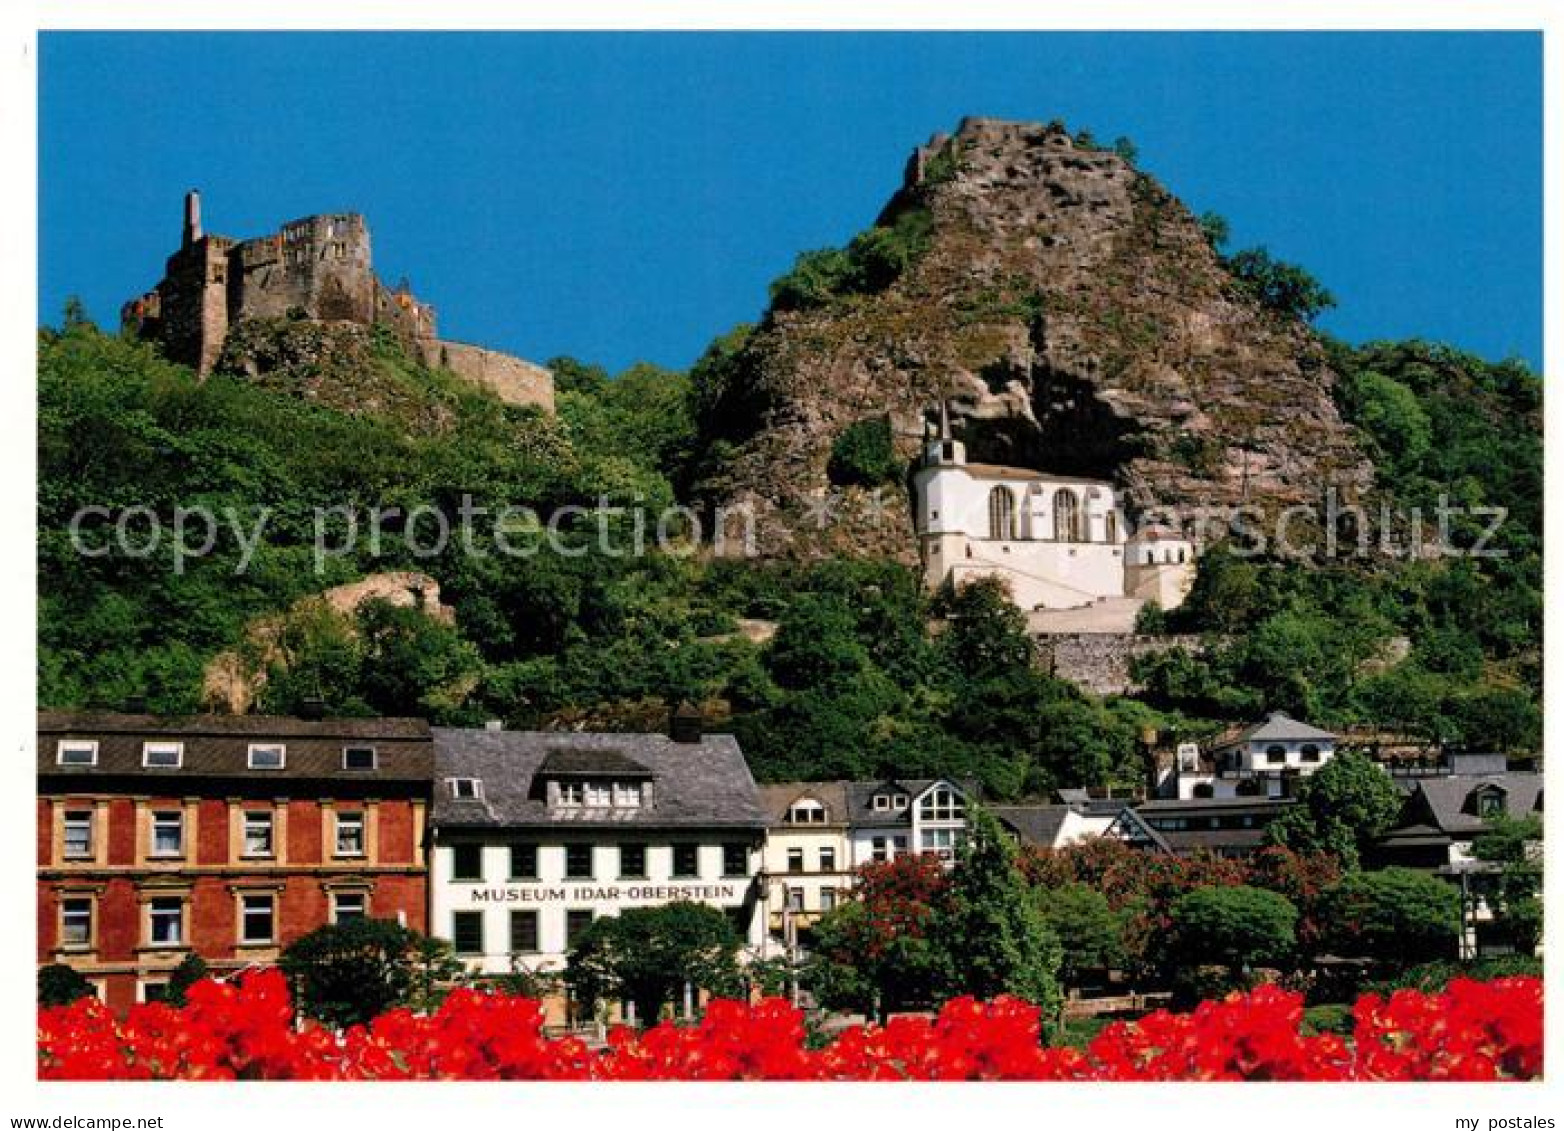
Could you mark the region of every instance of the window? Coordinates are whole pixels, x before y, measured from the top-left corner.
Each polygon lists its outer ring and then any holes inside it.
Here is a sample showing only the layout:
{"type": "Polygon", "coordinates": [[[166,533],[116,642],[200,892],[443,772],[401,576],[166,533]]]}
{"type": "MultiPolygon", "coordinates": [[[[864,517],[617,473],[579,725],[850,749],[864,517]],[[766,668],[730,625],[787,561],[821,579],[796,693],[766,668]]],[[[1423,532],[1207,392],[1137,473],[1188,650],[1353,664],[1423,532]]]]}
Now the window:
{"type": "Polygon", "coordinates": [[[156,856],[173,857],[183,855],[184,814],[177,810],[155,811],[152,815],[152,836],[151,855],[156,856]]]}
{"type": "Polygon", "coordinates": [[[1015,500],[1010,490],[1002,486],[996,486],[990,492],[988,502],[989,526],[989,538],[995,540],[1010,540],[1017,537],[1015,526],[1015,500]]]}
{"type": "Polygon", "coordinates": [[[937,828],[922,830],[920,841],[920,851],[936,853],[943,861],[953,859],[956,846],[958,842],[958,830],[950,828],[937,828]]]}
{"type": "Polygon", "coordinates": [[[741,843],[731,843],[723,845],[723,876],[734,877],[745,876],[748,872],[748,849],[746,845],[741,843]]]}
{"type": "Polygon", "coordinates": [[[147,768],[179,768],[182,764],[183,744],[178,742],[149,742],[143,743],[143,766],[147,768]]]}
{"type": "Polygon", "coordinates": [[[888,861],[891,857],[889,837],[874,837],[871,842],[871,858],[873,862],[880,863],[888,861]]]}
{"type": "Polygon", "coordinates": [[[801,887],[789,887],[786,892],[786,910],[790,912],[803,912],[805,908],[805,889],[801,887]]]}
{"type": "Polygon", "coordinates": [[[788,871],[792,873],[799,873],[805,871],[803,847],[787,849],[787,859],[788,871]]]}
{"type": "Polygon", "coordinates": [[[920,818],[926,821],[945,821],[962,819],[964,815],[964,805],[954,790],[947,786],[937,786],[919,802],[920,818]]]}
{"type": "Polygon", "coordinates": [[[345,923],[364,918],[367,913],[365,892],[340,892],[333,895],[332,921],[337,924],[345,923]]]}
{"type": "Polygon", "coordinates": [[[484,917],[482,911],[458,911],[453,913],[453,925],[452,938],[455,952],[460,955],[480,955],[484,953],[484,917]]]}
{"type": "Polygon", "coordinates": [[[336,836],[335,855],[339,857],[351,857],[365,855],[365,816],[363,812],[352,812],[337,812],[335,820],[336,836]]]}
{"type": "Polygon", "coordinates": [[[377,767],[377,752],[374,747],[362,746],[351,746],[343,748],[342,768],[347,771],[374,771],[377,767]]]}
{"type": "Polygon", "coordinates": [[[567,949],[575,943],[582,933],[590,927],[595,917],[594,911],[589,910],[566,910],[566,945],[567,949]]]}
{"type": "Polygon", "coordinates": [[[612,806],[612,792],[610,786],[606,783],[589,782],[584,784],[584,806],[594,808],[606,808],[612,806]]]}
{"type": "Polygon", "coordinates": [[[478,844],[455,844],[452,849],[452,879],[460,881],[481,881],[483,877],[482,846],[478,844]]]}
{"type": "Polygon", "coordinates": [[[478,779],[468,778],[453,778],[448,780],[450,794],[453,799],[466,800],[474,800],[480,797],[480,785],[478,779]]]}
{"type": "Polygon", "coordinates": [[[248,752],[248,767],[253,770],[283,769],[285,765],[286,747],[281,744],[250,744],[248,752]]]}
{"type": "Polygon", "coordinates": [[[1054,516],[1054,540],[1061,542],[1084,542],[1081,529],[1081,516],[1079,502],[1075,494],[1070,490],[1062,488],[1055,492],[1053,502],[1054,516]]]}
{"type": "Polygon", "coordinates": [[[274,853],[274,815],[269,811],[248,810],[243,813],[243,855],[247,857],[271,857],[274,853]]]}
{"type": "Polygon", "coordinates": [[[672,873],[675,878],[692,878],[698,876],[698,846],[691,844],[678,844],[673,846],[673,864],[672,873]]]}
{"type": "Polygon", "coordinates": [[[510,846],[510,878],[515,879],[533,880],[538,878],[538,846],[529,844],[523,845],[519,844],[510,846]]]}
{"type": "Polygon", "coordinates": [[[529,954],[539,952],[539,916],[536,910],[511,910],[510,915],[510,952],[517,954],[529,954]]]}
{"type": "Polygon", "coordinates": [[[1307,762],[1317,762],[1320,758],[1320,747],[1313,743],[1305,743],[1299,748],[1300,760],[1307,762]]]}
{"type": "Polygon", "coordinates": [[[903,811],[907,809],[908,805],[908,797],[905,795],[897,795],[892,798],[892,808],[896,811],[903,811]]]}
{"type": "Polygon", "coordinates": [[[614,783],[613,790],[615,807],[628,808],[636,808],[640,807],[642,799],[640,784],[632,782],[614,783]]]}
{"type": "Polygon", "coordinates": [[[1214,797],[1214,786],[1210,783],[1198,783],[1193,786],[1192,797],[1199,799],[1210,799],[1214,797]]]}
{"type": "Polygon", "coordinates": [[[1477,809],[1478,815],[1484,818],[1491,818],[1503,815],[1505,810],[1504,795],[1500,790],[1481,790],[1477,796],[1477,809]]]}
{"type": "Polygon", "coordinates": [[[90,897],[66,897],[61,902],[61,946],[69,948],[86,948],[91,946],[92,932],[93,902],[90,897]]]}
{"type": "Polygon", "coordinates": [[[183,940],[183,900],[178,897],[156,897],[149,901],[148,917],[150,942],[155,945],[180,945],[183,940]]]}
{"type": "Polygon", "coordinates": [[[622,878],[646,878],[646,849],[644,845],[634,844],[626,844],[619,847],[619,873],[622,878]]]}
{"type": "Polygon", "coordinates": [[[827,822],[828,816],[826,808],[820,803],[811,799],[796,801],[789,809],[786,818],[787,823],[802,824],[820,824],[827,822]]]}
{"type": "Polygon", "coordinates": [[[61,740],[57,747],[57,764],[64,766],[93,766],[97,763],[98,745],[97,741],[61,740]]]}
{"type": "Polygon", "coordinates": [[[891,800],[888,794],[877,794],[873,797],[872,804],[873,809],[877,811],[889,811],[891,807],[891,800]]]}
{"type": "Polygon", "coordinates": [[[584,796],[584,788],[581,782],[558,782],[558,805],[569,807],[578,807],[583,804],[584,796]]]}
{"type": "Polygon", "coordinates": [[[168,983],[164,981],[145,981],[140,984],[140,1000],[144,1003],[154,1003],[166,1001],[168,994],[168,983]]]}
{"type": "Polygon", "coordinates": [[[593,849],[591,845],[567,845],[565,851],[565,875],[567,879],[593,879],[593,849]]]}
{"type": "Polygon", "coordinates": [[[1284,746],[1278,744],[1274,744],[1267,747],[1263,757],[1271,764],[1284,764],[1286,760],[1286,750],[1284,746]]]}
{"type": "Polygon", "coordinates": [[[833,872],[836,868],[836,854],[834,848],[821,848],[819,851],[819,869],[823,872],[833,872]]]}
{"type": "Polygon", "coordinates": [[[833,888],[822,888],[819,893],[820,897],[820,910],[823,912],[829,912],[835,909],[837,901],[837,891],[833,888]]]}
{"type": "Polygon", "coordinates": [[[892,839],[895,854],[902,854],[906,853],[908,845],[908,838],[904,835],[895,835],[892,839]]]}
{"type": "Polygon", "coordinates": [[[93,854],[93,814],[91,810],[69,810],[64,813],[63,826],[63,853],[66,859],[92,858],[93,854]]]}
{"type": "Polygon", "coordinates": [[[243,894],[240,898],[240,943],[250,945],[271,943],[274,938],[275,908],[275,897],[270,894],[243,894]]]}

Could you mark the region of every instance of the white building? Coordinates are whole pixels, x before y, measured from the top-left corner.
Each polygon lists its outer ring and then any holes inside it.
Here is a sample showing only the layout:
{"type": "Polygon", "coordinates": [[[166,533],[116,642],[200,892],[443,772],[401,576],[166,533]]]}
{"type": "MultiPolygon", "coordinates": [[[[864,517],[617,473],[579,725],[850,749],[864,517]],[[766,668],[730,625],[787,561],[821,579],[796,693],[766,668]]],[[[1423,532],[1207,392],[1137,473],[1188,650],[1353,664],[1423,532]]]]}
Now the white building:
{"type": "Polygon", "coordinates": [[[597,917],[686,899],[726,911],[752,951],[765,940],[758,876],[766,827],[753,781],[735,738],[676,726],[671,737],[659,734],[599,734],[436,729],[429,885],[431,934],[451,940],[457,953],[474,973],[563,972],[573,939],[597,917]]]}
{"type": "Polygon", "coordinates": [[[1025,611],[1076,609],[1106,602],[1155,602],[1172,609],[1184,601],[1195,576],[1195,546],[1178,532],[1162,526],[1131,532],[1112,483],[967,461],[964,444],[952,438],[948,418],[942,405],[940,431],[925,444],[923,465],[916,474],[917,524],[926,583],[931,588],[993,575],[1008,581],[1014,601],[1025,611]]]}
{"type": "Polygon", "coordinates": [[[1055,849],[1068,847],[1106,835],[1119,810],[1065,803],[1045,805],[992,805],[992,813],[1024,843],[1038,848],[1055,849]]]}
{"type": "Polygon", "coordinates": [[[1289,798],[1297,780],[1310,775],[1328,763],[1336,751],[1337,735],[1291,718],[1283,712],[1273,712],[1262,722],[1221,738],[1202,749],[1197,743],[1180,743],[1171,766],[1158,785],[1161,796],[1179,799],[1289,798]]]}
{"type": "Polygon", "coordinates": [[[789,943],[796,940],[796,931],[812,924],[838,904],[854,884],[856,869],[866,864],[887,862],[912,853],[933,853],[950,864],[966,832],[969,789],[946,779],[888,779],[877,781],[796,782],[762,787],[761,796],[768,823],[765,852],[766,904],[772,935],[789,943]]]}

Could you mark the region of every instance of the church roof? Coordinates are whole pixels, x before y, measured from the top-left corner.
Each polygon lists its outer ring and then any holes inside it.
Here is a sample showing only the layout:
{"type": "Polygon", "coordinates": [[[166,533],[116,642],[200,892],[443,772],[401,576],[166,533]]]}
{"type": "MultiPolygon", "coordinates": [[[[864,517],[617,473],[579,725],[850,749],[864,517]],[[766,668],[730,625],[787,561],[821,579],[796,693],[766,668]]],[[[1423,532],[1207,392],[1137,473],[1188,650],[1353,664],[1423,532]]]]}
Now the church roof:
{"type": "Polygon", "coordinates": [[[1112,483],[1108,480],[1066,475],[1004,465],[971,462],[957,466],[975,478],[1033,482],[1043,482],[1097,486],[1112,489],[1112,483]]]}

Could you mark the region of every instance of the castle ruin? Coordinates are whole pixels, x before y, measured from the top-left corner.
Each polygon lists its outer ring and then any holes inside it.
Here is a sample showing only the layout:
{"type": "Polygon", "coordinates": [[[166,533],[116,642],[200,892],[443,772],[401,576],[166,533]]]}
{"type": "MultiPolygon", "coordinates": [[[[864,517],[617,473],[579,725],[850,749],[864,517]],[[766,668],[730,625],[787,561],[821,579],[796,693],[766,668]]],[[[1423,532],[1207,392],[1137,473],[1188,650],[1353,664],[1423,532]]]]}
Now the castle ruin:
{"type": "Polygon", "coordinates": [[[143,338],[157,342],[170,359],[193,367],[202,378],[212,372],[230,328],[245,319],[296,317],[323,322],[342,322],[390,327],[410,354],[427,366],[444,368],[494,393],[504,403],[553,409],[553,379],[550,370],[507,354],[437,337],[435,309],[415,297],[404,283],[394,290],[385,286],[373,272],[369,229],[362,215],[354,213],[316,215],[289,222],[272,234],[242,240],[203,231],[200,194],[193,190],[185,196],[182,244],[167,260],[164,278],[149,292],[125,304],[121,318],[143,338]]]}

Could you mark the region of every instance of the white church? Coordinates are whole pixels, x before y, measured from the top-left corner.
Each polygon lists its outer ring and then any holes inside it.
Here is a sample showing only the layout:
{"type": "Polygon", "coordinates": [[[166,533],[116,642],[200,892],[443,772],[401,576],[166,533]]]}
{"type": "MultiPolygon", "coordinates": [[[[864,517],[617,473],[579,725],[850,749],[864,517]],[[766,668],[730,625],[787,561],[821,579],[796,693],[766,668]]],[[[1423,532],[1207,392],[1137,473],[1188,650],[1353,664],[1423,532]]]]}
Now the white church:
{"type": "MultiPolygon", "coordinates": [[[[926,439],[923,462],[914,479],[917,496],[916,519],[926,583],[932,589],[949,582],[957,587],[978,577],[997,576],[1008,582],[1015,603],[1029,613],[1046,614],[1073,609],[1097,615],[1096,622],[1082,620],[1081,631],[1105,631],[1112,622],[1127,630],[1140,606],[1153,601],[1166,610],[1182,604],[1194,580],[1195,546],[1177,530],[1153,525],[1131,532],[1112,482],[1050,474],[1029,469],[967,462],[964,444],[951,436],[948,410],[941,404],[938,433],[926,439]]],[[[1062,620],[1056,631],[1068,630],[1062,620]]]]}

